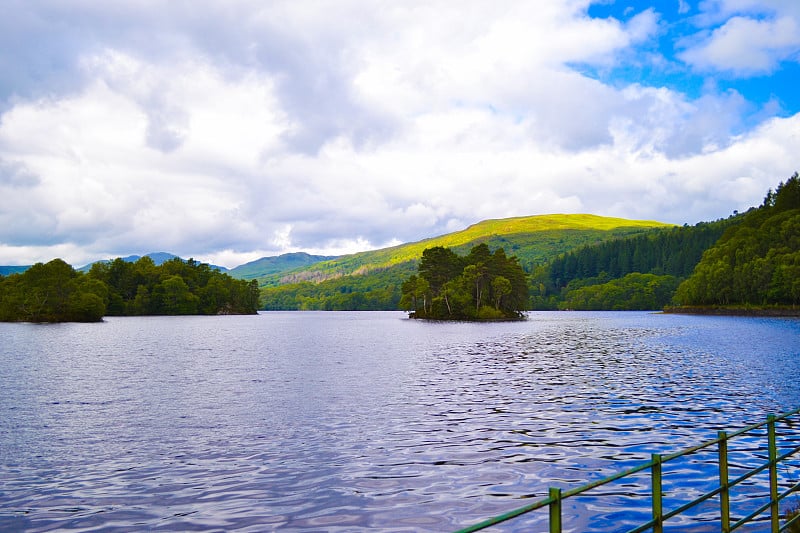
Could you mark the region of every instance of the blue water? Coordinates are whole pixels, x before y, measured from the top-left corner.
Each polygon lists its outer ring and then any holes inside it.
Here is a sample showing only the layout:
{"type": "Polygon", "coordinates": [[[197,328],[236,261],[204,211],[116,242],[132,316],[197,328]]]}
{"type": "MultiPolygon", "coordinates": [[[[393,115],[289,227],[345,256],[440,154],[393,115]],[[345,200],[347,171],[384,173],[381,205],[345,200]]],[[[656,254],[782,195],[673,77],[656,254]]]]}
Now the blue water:
{"type": "MultiPolygon", "coordinates": [[[[401,313],[269,312],[257,316],[109,318],[98,324],[0,324],[0,530],[5,531],[352,531],[356,530],[449,531],[546,497],[548,486],[571,488],[647,461],[652,453],[668,453],[714,438],[718,430],[734,430],[800,406],[800,320],[687,316],[644,313],[532,313],[526,322],[481,324],[412,322],[401,313]]],[[[564,504],[565,531],[619,531],[649,519],[646,475],[564,504]]],[[[715,483],[714,453],[678,465],[665,478],[666,502],[697,496],[715,483]]],[[[675,518],[673,531],[717,531],[714,502],[685,518],[675,518]]],[[[495,531],[545,530],[546,510],[498,526],[495,531]]],[[[736,464],[748,465],[763,455],[758,443],[748,441],[732,451],[736,464]]],[[[759,481],[743,487],[734,509],[752,509],[759,481]]],[[[800,458],[781,468],[781,484],[798,482],[800,458]]],[[[786,446],[799,444],[796,436],[783,436],[786,446]]],[[[743,531],[766,531],[762,521],[743,531]]]]}

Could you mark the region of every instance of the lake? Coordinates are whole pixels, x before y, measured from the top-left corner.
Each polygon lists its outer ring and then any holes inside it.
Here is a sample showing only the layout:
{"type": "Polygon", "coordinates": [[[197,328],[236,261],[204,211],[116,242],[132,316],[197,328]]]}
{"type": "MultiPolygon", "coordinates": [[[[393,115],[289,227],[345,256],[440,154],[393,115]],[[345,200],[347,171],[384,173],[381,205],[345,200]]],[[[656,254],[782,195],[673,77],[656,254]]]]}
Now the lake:
{"type": "MultiPolygon", "coordinates": [[[[0,324],[0,531],[270,531],[450,531],[546,497],[548,486],[574,487],[649,460],[650,454],[675,451],[714,438],[718,430],[734,430],[800,406],[800,319],[684,316],[639,312],[599,313],[531,312],[527,321],[502,323],[437,323],[409,320],[397,312],[267,312],[257,316],[108,318],[100,324],[0,324]]],[[[566,531],[614,531],[649,513],[649,501],[618,504],[624,493],[565,506],[566,531]]],[[[543,530],[541,513],[500,525],[495,531],[543,530]]],[[[677,475],[693,487],[715,480],[715,469],[687,470],[677,475]]],[[[702,511],[680,531],[708,531],[709,511],[702,511]]],[[[783,474],[797,481],[797,460],[783,474]]],[[[746,531],[766,530],[763,522],[746,531]]]]}

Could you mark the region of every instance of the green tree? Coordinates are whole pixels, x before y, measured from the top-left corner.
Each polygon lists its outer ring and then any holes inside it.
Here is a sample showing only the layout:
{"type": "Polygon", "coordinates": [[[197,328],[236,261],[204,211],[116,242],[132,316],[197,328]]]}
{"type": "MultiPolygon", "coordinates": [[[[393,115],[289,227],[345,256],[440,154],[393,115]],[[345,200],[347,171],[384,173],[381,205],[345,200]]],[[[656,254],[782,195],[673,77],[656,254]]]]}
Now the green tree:
{"type": "Polygon", "coordinates": [[[176,315],[197,314],[197,308],[198,298],[190,292],[189,287],[180,275],[175,274],[173,275],[168,275],[161,283],[156,285],[154,292],[159,295],[161,304],[160,309],[161,313],[171,315],[176,315]]]}
{"type": "Polygon", "coordinates": [[[800,252],[800,180],[796,173],[785,183],[781,183],[775,191],[769,191],[761,207],[747,212],[738,226],[731,227],[712,248],[706,251],[691,276],[680,285],[675,295],[675,300],[679,305],[700,306],[725,306],[734,305],[775,306],[796,305],[800,303],[795,286],[797,256],[800,252]]]}
{"type": "Polygon", "coordinates": [[[496,276],[492,281],[492,289],[494,296],[496,309],[500,310],[502,299],[511,294],[512,290],[511,282],[503,276],[496,276]]]}
{"type": "Polygon", "coordinates": [[[412,316],[419,318],[454,319],[475,319],[520,318],[525,309],[529,290],[525,273],[516,257],[507,257],[503,249],[499,248],[493,252],[484,244],[477,245],[464,257],[460,257],[450,250],[440,247],[425,250],[419,266],[419,275],[412,275],[402,285],[401,304],[407,309],[413,308],[412,316]],[[420,298],[423,302],[420,309],[420,298]]]}
{"type": "Polygon", "coordinates": [[[7,321],[50,322],[77,321],[100,321],[106,310],[107,286],[99,281],[90,279],[79,273],[61,259],[55,259],[45,264],[37,263],[23,273],[10,276],[0,283],[0,319],[7,321]]]}

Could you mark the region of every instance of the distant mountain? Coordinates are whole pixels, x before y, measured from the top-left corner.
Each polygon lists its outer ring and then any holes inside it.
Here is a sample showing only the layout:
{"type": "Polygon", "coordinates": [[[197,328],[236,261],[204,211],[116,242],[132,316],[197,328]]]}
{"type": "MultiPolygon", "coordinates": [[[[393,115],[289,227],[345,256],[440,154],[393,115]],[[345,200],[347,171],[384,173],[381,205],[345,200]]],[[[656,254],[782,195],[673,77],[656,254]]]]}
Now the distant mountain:
{"type": "Polygon", "coordinates": [[[0,266],[0,275],[5,276],[16,273],[21,273],[30,268],[30,265],[23,266],[0,266]]]}
{"type": "MultiPolygon", "coordinates": [[[[176,258],[185,261],[185,260],[176,255],[165,252],[155,252],[144,255],[153,260],[154,264],[158,266],[168,261],[176,258]]],[[[88,272],[94,263],[109,263],[113,260],[100,260],[83,266],[75,270],[84,272],[88,272]]],[[[119,258],[124,261],[133,263],[140,259],[143,256],[135,255],[129,255],[129,256],[119,258]]],[[[228,269],[224,267],[215,265],[209,265],[210,267],[219,271],[227,273],[228,269]]]]}
{"type": "Polygon", "coordinates": [[[323,261],[333,260],[337,256],[324,256],[312,255],[302,252],[289,253],[271,257],[264,257],[259,259],[236,267],[230,270],[229,273],[232,277],[240,279],[255,279],[301,268],[310,266],[323,261]]]}

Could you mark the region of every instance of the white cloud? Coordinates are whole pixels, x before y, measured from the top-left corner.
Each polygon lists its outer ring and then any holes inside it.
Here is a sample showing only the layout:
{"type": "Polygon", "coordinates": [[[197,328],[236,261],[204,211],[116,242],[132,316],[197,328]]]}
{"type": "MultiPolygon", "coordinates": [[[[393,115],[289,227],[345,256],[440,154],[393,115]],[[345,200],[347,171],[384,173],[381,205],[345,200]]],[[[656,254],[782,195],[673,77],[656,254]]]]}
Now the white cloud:
{"type": "Polygon", "coordinates": [[[800,27],[797,20],[791,17],[783,17],[773,20],[761,20],[740,16],[729,18],[725,24],[711,32],[707,39],[679,54],[683,60],[700,69],[710,69],[731,72],[738,75],[753,75],[773,72],[781,61],[787,60],[800,61],[800,27]]]}
{"type": "MultiPolygon", "coordinates": [[[[102,257],[164,250],[230,267],[279,252],[346,253],[457,230],[482,219],[556,212],[582,212],[689,223],[725,215],[759,201],[768,187],[788,176],[798,147],[797,116],[770,121],[747,133],[740,120],[747,103],[739,93],[710,90],[699,98],[642,83],[610,85],[576,72],[570,64],[612,68],[627,49],[652,39],[659,30],[660,16],[651,8],[622,23],[613,19],[596,20],[586,16],[587,0],[540,2],[402,2],[379,8],[359,1],[315,4],[292,2],[204,4],[189,9],[173,3],[159,12],[129,3],[121,15],[101,4],[61,13],[74,55],[53,54],[76,77],[67,90],[32,90],[9,97],[0,74],[0,265],[61,257],[78,265],[102,257]],[[98,42],[76,35],[100,21],[98,42]]],[[[706,41],[722,47],[714,68],[730,62],[742,30],[732,26],[729,37],[706,41]]],[[[785,52],[780,39],[769,41],[759,25],[761,48],[774,59],[785,52]]],[[[756,56],[740,59],[739,66],[759,64],[756,56]]]]}

